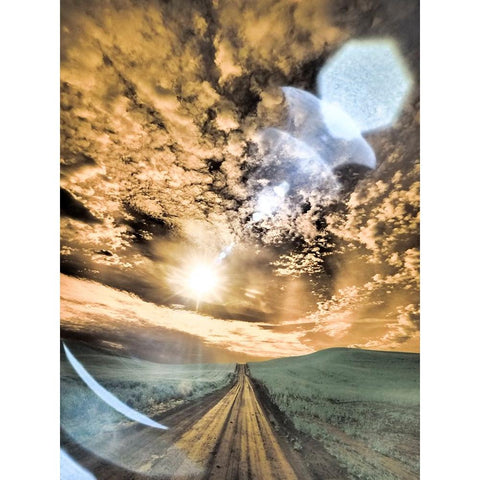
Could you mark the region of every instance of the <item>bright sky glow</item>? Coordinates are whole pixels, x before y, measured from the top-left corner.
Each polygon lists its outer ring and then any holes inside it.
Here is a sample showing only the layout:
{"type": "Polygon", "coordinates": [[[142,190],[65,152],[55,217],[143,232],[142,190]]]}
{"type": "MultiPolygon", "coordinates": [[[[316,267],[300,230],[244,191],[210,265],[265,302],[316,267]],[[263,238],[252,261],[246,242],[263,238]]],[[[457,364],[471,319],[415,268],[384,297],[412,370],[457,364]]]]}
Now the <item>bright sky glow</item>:
{"type": "Polygon", "coordinates": [[[287,181],[283,181],[282,183],[272,188],[265,188],[259,195],[257,201],[256,210],[251,219],[255,222],[259,221],[262,219],[273,214],[280,206],[283,202],[290,187],[287,181]]]}
{"type": "Polygon", "coordinates": [[[285,181],[280,184],[280,185],[273,187],[273,190],[277,197],[282,198],[284,198],[289,189],[289,184],[285,181]]]}
{"type": "Polygon", "coordinates": [[[98,383],[88,372],[83,366],[74,356],[64,343],[63,346],[68,360],[75,371],[90,389],[106,403],[114,409],[128,418],[144,425],[160,429],[167,429],[169,428],[154,421],[148,417],[125,404],[98,383]]]}
{"type": "Polygon", "coordinates": [[[218,276],[216,271],[213,267],[206,264],[201,264],[194,267],[190,273],[187,281],[189,290],[193,293],[196,298],[200,298],[210,293],[215,290],[219,282],[218,276]]]}
{"type": "MultiPolygon", "coordinates": [[[[97,327],[107,329],[116,324],[116,319],[122,319],[126,331],[134,324],[144,325],[146,331],[156,332],[157,327],[170,329],[179,333],[193,335],[207,343],[220,348],[228,347],[230,351],[254,356],[273,357],[280,351],[289,356],[305,354],[313,352],[311,347],[303,344],[300,339],[305,333],[276,331],[273,324],[258,322],[248,322],[237,320],[225,320],[221,318],[215,318],[205,314],[199,315],[192,311],[183,311],[156,305],[145,301],[127,292],[114,289],[98,283],[61,274],[62,296],[61,314],[63,323],[71,328],[79,326],[79,319],[88,318],[98,319],[97,327]]],[[[251,291],[259,293],[254,287],[251,291]]],[[[185,275],[183,270],[183,280],[185,283],[185,275]]]]}
{"type": "Polygon", "coordinates": [[[397,118],[412,86],[412,78],[395,43],[390,39],[370,40],[352,40],[346,43],[327,63],[320,71],[317,78],[317,93],[325,100],[332,103],[337,103],[355,122],[360,128],[362,132],[366,132],[390,126],[397,118]]]}

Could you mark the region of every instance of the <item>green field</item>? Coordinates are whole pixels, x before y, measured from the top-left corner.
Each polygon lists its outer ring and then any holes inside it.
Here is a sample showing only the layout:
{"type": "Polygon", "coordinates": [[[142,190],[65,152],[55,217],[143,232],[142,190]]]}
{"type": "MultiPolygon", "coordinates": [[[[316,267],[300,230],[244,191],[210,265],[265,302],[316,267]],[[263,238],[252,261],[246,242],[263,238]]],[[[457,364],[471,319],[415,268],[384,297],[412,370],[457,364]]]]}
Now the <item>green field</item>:
{"type": "MultiPolygon", "coordinates": [[[[190,364],[180,365],[160,364],[143,360],[111,355],[84,347],[74,346],[72,352],[94,378],[104,387],[129,406],[152,418],[159,414],[184,403],[203,396],[229,384],[234,378],[235,364],[190,364]]],[[[120,426],[134,423],[106,404],[84,384],[70,365],[62,350],[61,361],[61,426],[71,436],[80,441],[103,432],[116,429],[120,426]]]]}
{"type": "Polygon", "coordinates": [[[339,459],[340,463],[346,467],[352,478],[369,480],[411,478],[418,478],[419,466],[419,354],[371,351],[357,349],[335,348],[321,351],[309,355],[249,364],[251,376],[265,388],[270,399],[293,423],[296,429],[307,436],[322,441],[329,452],[339,459]]]}

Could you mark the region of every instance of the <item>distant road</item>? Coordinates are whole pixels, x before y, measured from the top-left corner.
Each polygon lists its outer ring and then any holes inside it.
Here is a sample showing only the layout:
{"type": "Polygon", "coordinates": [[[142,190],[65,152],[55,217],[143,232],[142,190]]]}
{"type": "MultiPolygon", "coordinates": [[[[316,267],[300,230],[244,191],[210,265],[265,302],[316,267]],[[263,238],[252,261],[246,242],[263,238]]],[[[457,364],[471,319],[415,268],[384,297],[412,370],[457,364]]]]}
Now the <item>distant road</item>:
{"type": "Polygon", "coordinates": [[[219,402],[188,431],[182,437],[177,445],[181,447],[209,466],[208,473],[204,478],[213,479],[266,479],[293,480],[298,478],[281,448],[269,423],[257,399],[250,380],[245,373],[245,365],[239,365],[238,382],[219,402]]]}
{"type": "Polygon", "coordinates": [[[237,365],[237,382],[229,390],[210,395],[202,400],[161,418],[161,422],[171,428],[167,431],[160,431],[139,425],[99,436],[87,446],[94,455],[77,445],[67,445],[69,451],[99,479],[144,479],[153,476],[160,479],[184,480],[189,479],[234,480],[309,480],[311,476],[302,464],[299,455],[291,449],[285,440],[281,441],[273,430],[243,365],[237,365]],[[111,464],[104,461],[96,455],[110,460],[111,464]],[[115,464],[124,467],[119,469],[115,464]]]}

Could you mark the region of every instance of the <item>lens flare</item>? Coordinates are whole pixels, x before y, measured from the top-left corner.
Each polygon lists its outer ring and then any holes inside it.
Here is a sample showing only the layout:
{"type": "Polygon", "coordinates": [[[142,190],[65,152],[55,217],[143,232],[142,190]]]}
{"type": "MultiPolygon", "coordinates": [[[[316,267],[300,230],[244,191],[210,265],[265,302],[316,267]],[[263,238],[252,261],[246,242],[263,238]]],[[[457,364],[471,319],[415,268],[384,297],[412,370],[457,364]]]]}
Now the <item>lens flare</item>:
{"type": "Polygon", "coordinates": [[[68,454],[62,449],[60,451],[60,480],[95,480],[96,478],[92,473],[87,470],[78,463],[68,454]]]}
{"type": "Polygon", "coordinates": [[[338,104],[363,132],[386,128],[393,124],[398,117],[413,84],[412,78],[394,41],[387,39],[369,39],[365,40],[352,40],[346,43],[327,63],[320,71],[317,78],[317,91],[321,98],[329,102],[338,104]]]}
{"type": "Polygon", "coordinates": [[[365,166],[369,168],[375,168],[376,164],[375,153],[362,135],[359,126],[345,111],[339,103],[323,100],[310,93],[294,87],[282,87],[288,111],[286,129],[291,136],[304,143],[332,168],[348,164],[356,164],[365,166]]]}
{"type": "Polygon", "coordinates": [[[201,264],[196,266],[195,266],[188,276],[187,283],[189,289],[197,299],[201,298],[215,290],[218,284],[218,276],[216,271],[213,267],[206,264],[201,264]]]}
{"type": "Polygon", "coordinates": [[[155,428],[167,430],[167,427],[151,419],[145,415],[135,410],[124,403],[107,390],[96,381],[70,351],[64,343],[63,347],[67,358],[72,367],[89,388],[107,404],[114,409],[128,418],[144,425],[155,428]]]}
{"type": "Polygon", "coordinates": [[[232,243],[225,247],[220,253],[215,260],[215,264],[219,264],[228,257],[231,253],[235,245],[233,242],[232,243]]]}
{"type": "Polygon", "coordinates": [[[179,297],[180,302],[186,301],[188,306],[192,300],[196,303],[197,310],[201,304],[222,302],[223,295],[228,288],[228,264],[226,261],[235,246],[233,242],[220,250],[213,247],[210,249],[205,248],[195,251],[193,249],[184,251],[181,260],[180,258],[176,264],[172,264],[165,272],[166,279],[170,287],[173,296],[179,297]]]}

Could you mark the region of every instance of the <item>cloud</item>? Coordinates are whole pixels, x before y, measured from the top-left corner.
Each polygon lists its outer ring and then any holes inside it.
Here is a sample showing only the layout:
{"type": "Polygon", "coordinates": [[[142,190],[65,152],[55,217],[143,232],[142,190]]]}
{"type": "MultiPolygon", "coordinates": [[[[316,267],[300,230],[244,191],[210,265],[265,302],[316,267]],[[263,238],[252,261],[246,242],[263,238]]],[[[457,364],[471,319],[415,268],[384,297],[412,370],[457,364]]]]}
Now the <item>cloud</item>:
{"type": "MultiPolygon", "coordinates": [[[[231,325],[226,319],[249,321],[244,338],[261,337],[271,326],[305,319],[302,332],[312,348],[326,342],[369,342],[360,329],[380,338],[390,331],[402,333],[396,322],[399,309],[418,304],[418,92],[413,93],[392,130],[366,137],[377,157],[377,169],[367,172],[339,166],[327,180],[332,189],[318,188],[314,173],[303,183],[298,180],[275,215],[252,223],[259,194],[269,186],[261,183],[275,175],[274,158],[266,159],[257,132],[280,124],[285,107],[281,87],[287,85],[313,92],[319,67],[346,39],[363,34],[395,36],[413,72],[418,73],[418,37],[415,33],[416,9],[402,0],[405,16],[390,2],[316,2],[235,0],[230,2],[135,2],[127,0],[99,2],[66,0],[62,2],[61,39],[61,179],[62,197],[61,240],[62,272],[97,281],[95,285],[136,293],[135,308],[145,311],[144,303],[156,311],[169,318],[178,311],[167,308],[174,303],[193,307],[171,287],[171,275],[199,257],[215,258],[226,246],[235,243],[234,253],[225,261],[224,293],[215,305],[203,306],[212,319],[231,325]],[[375,327],[367,327],[366,318],[376,318],[375,327]]],[[[108,306],[95,314],[108,326],[108,306]]],[[[77,305],[85,326],[90,313],[77,305]]],[[[403,335],[413,339],[417,331],[417,323],[403,335]]],[[[286,353],[295,350],[284,338],[286,353]]],[[[207,317],[190,312],[192,319],[207,317]]],[[[240,342],[231,331],[235,346],[240,342]]]]}
{"type": "Polygon", "coordinates": [[[327,27],[323,4],[313,8],[288,1],[259,6],[256,2],[231,2],[227,4],[189,4],[188,30],[178,5],[159,8],[152,2],[145,2],[142,7],[130,2],[95,5],[66,1],[62,6],[62,164],[62,184],[81,200],[100,218],[111,215],[116,222],[123,222],[125,204],[181,230],[181,218],[202,220],[214,228],[221,220],[233,232],[242,232],[242,218],[231,214],[249,196],[243,178],[242,163],[247,162],[248,141],[258,128],[256,108],[271,81],[270,75],[256,76],[262,69],[278,69],[282,64],[282,81],[300,63],[322,54],[326,42],[340,38],[340,33],[335,27],[327,27]],[[77,177],[66,167],[75,163],[79,156],[89,157],[96,168],[98,175],[77,177]],[[220,164],[213,175],[209,170],[213,159],[220,164]],[[287,31],[293,34],[289,43],[282,42],[287,31]],[[317,19],[315,35],[308,31],[314,24],[317,19]],[[259,27],[276,25],[262,33],[259,27]],[[236,67],[228,66],[234,56],[236,67]]]}
{"type": "Polygon", "coordinates": [[[61,214],[87,223],[98,223],[101,221],[95,217],[88,209],[69,192],[65,189],[61,188],[60,191],[60,206],[61,214]]]}
{"type": "Polygon", "coordinates": [[[367,178],[359,183],[347,202],[345,211],[327,215],[327,229],[333,236],[336,248],[330,255],[322,259],[321,266],[335,269],[333,294],[319,295],[318,309],[307,318],[316,322],[317,341],[321,343],[322,335],[334,331],[337,342],[369,348],[418,350],[419,346],[419,197],[418,164],[415,160],[411,163],[406,161],[409,157],[405,151],[396,151],[391,154],[382,165],[367,178]],[[364,324],[365,318],[376,318],[376,331],[369,330],[370,338],[363,335],[367,330],[364,324]],[[393,171],[391,181],[387,184],[385,171],[393,171]]]}
{"type": "Polygon", "coordinates": [[[301,332],[291,333],[278,332],[272,329],[273,325],[262,323],[249,323],[238,321],[220,319],[187,311],[158,306],[144,301],[135,295],[108,287],[92,281],[61,275],[61,324],[63,328],[88,331],[99,329],[113,332],[120,329],[127,333],[131,327],[141,326],[146,330],[158,327],[195,336],[205,344],[220,348],[238,354],[243,354],[252,357],[263,357],[270,358],[278,356],[279,351],[288,355],[299,355],[312,352],[311,348],[300,343],[301,332]]]}

